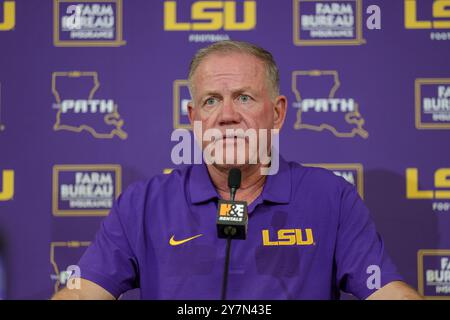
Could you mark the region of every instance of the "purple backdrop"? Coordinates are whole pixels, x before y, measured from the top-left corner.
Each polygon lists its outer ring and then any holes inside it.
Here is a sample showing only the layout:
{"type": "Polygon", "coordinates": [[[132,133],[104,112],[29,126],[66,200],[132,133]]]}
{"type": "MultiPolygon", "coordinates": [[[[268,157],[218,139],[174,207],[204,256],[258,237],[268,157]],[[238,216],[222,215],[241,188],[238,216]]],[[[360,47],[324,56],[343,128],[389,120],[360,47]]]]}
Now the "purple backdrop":
{"type": "Polygon", "coordinates": [[[65,280],[63,271],[77,260],[93,237],[114,198],[133,181],[146,178],[172,168],[170,136],[175,127],[186,127],[185,103],[189,96],[185,83],[189,61],[197,49],[219,39],[245,40],[261,45],[273,53],[280,69],[282,91],[289,100],[287,121],[281,135],[281,153],[287,159],[328,168],[355,184],[370,209],[390,253],[408,282],[430,298],[450,299],[450,58],[450,19],[445,17],[450,1],[312,0],[227,1],[157,0],[72,1],[62,0],[0,0],[0,299],[47,299],[65,280]],[[369,29],[366,23],[371,15],[366,11],[371,4],[381,8],[381,30],[369,29]]]}

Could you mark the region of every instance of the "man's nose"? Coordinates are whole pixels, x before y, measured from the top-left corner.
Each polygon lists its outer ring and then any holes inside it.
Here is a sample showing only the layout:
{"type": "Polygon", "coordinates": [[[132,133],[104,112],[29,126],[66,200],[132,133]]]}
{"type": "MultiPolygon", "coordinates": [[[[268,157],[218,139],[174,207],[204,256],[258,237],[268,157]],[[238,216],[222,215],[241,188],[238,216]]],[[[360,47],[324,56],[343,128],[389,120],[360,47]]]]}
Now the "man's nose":
{"type": "Polygon", "coordinates": [[[241,119],[241,116],[238,110],[236,109],[237,107],[232,99],[225,99],[223,104],[222,107],[219,118],[219,125],[224,125],[235,124],[240,123],[241,119]]]}

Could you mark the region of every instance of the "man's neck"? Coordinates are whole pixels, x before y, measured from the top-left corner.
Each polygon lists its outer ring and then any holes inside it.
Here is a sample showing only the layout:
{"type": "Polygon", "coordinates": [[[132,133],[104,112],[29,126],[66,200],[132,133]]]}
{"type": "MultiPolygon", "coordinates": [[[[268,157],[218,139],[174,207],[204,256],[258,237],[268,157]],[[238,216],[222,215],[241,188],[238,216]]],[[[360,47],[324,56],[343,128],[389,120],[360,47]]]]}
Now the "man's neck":
{"type": "MultiPolygon", "coordinates": [[[[260,165],[249,165],[241,168],[240,167],[242,176],[241,185],[236,194],[235,199],[237,201],[245,201],[249,204],[253,202],[262,192],[266,179],[266,175],[261,175],[260,165]]],[[[212,165],[207,165],[208,171],[214,185],[221,198],[226,200],[230,200],[230,191],[228,187],[228,173],[229,169],[217,167],[212,165]]]]}

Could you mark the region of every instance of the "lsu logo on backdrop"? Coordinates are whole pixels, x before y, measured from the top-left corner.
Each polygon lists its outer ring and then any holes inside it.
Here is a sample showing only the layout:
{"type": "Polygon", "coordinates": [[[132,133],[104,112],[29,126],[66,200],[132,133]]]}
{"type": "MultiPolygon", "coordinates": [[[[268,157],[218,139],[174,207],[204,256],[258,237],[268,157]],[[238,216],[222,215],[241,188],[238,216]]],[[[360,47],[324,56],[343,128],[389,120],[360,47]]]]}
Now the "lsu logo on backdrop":
{"type": "Polygon", "coordinates": [[[4,9],[0,11],[1,12],[3,12],[3,18],[2,20],[0,15],[0,31],[9,31],[14,29],[15,25],[15,1],[0,1],[0,8],[4,9]]]}
{"type": "Polygon", "coordinates": [[[338,72],[334,70],[312,70],[308,71],[294,71],[292,74],[292,90],[296,98],[292,106],[298,110],[294,129],[299,130],[310,130],[320,132],[325,130],[329,131],[338,138],[352,138],[358,135],[364,139],[368,138],[368,132],[363,128],[365,121],[361,114],[358,103],[351,97],[337,97],[336,94],[341,84],[339,77],[338,72]]]}
{"type": "Polygon", "coordinates": [[[417,129],[450,129],[450,78],[420,78],[415,80],[415,124],[417,129]]]}
{"type": "Polygon", "coordinates": [[[188,116],[188,107],[187,109],[188,104],[191,99],[191,95],[190,94],[187,80],[175,80],[173,84],[173,123],[174,129],[190,129],[191,127],[188,116]]]}
{"type": "Polygon", "coordinates": [[[344,164],[320,163],[322,164],[302,164],[306,166],[325,168],[332,171],[335,175],[340,176],[350,183],[355,186],[358,193],[363,200],[364,198],[364,188],[363,165],[359,163],[344,164]]]}
{"type": "Polygon", "coordinates": [[[122,0],[81,0],[77,1],[65,0],[54,0],[54,45],[66,47],[99,47],[104,46],[108,47],[121,46],[126,43],[123,39],[122,16],[122,0]]]}
{"type": "Polygon", "coordinates": [[[127,134],[123,129],[124,121],[119,114],[117,103],[109,96],[99,96],[98,91],[100,84],[97,72],[84,72],[74,71],[72,72],[54,72],[52,75],[52,92],[55,98],[55,102],[52,107],[57,110],[56,115],[56,120],[54,126],[54,131],[61,131],[61,130],[79,133],[86,131],[96,138],[101,139],[111,139],[116,136],[123,140],[127,138],[127,134]]]}
{"type": "Polygon", "coordinates": [[[8,201],[13,199],[14,195],[14,171],[12,170],[0,170],[1,175],[0,192],[0,201],[8,201]]]}
{"type": "Polygon", "coordinates": [[[427,299],[450,299],[450,250],[442,250],[438,249],[432,250],[425,250],[423,249],[418,251],[418,291],[427,299]]]}
{"type": "Polygon", "coordinates": [[[450,0],[431,0],[427,1],[411,0],[404,0],[404,20],[406,29],[415,30],[430,31],[429,36],[431,40],[450,40],[450,0]]]}
{"type": "MultiPolygon", "coordinates": [[[[450,168],[440,168],[434,171],[434,182],[431,187],[429,183],[424,184],[429,187],[424,187],[419,185],[419,172],[418,168],[406,168],[406,195],[407,199],[433,200],[432,207],[435,212],[450,211],[450,168]]],[[[429,180],[425,182],[429,182],[429,180]]]]}
{"type": "Polygon", "coordinates": [[[314,240],[313,231],[310,227],[305,229],[282,229],[278,230],[277,235],[272,237],[268,229],[262,230],[262,236],[263,246],[304,246],[315,245],[314,240]]]}
{"type": "Polygon", "coordinates": [[[333,45],[360,45],[365,43],[362,33],[362,0],[293,0],[294,25],[293,28],[293,41],[295,45],[302,46],[333,45]]]}
{"type": "Polygon", "coordinates": [[[107,215],[112,207],[114,200],[118,197],[121,192],[121,165],[55,165],[53,168],[53,192],[52,211],[54,216],[103,216],[107,215]]]}
{"type": "Polygon", "coordinates": [[[82,271],[76,264],[79,260],[86,249],[90,245],[90,241],[69,241],[67,242],[51,242],[50,247],[50,261],[54,273],[50,275],[51,280],[55,281],[54,286],[54,291],[55,293],[65,287],[77,289],[77,282],[81,276],[82,271]]]}
{"type": "Polygon", "coordinates": [[[257,20],[256,1],[252,0],[220,1],[206,1],[166,0],[164,3],[164,31],[181,31],[190,32],[189,37],[189,42],[212,42],[230,39],[229,35],[224,33],[214,34],[200,32],[223,31],[221,32],[234,31],[249,31],[255,29],[257,20]]]}

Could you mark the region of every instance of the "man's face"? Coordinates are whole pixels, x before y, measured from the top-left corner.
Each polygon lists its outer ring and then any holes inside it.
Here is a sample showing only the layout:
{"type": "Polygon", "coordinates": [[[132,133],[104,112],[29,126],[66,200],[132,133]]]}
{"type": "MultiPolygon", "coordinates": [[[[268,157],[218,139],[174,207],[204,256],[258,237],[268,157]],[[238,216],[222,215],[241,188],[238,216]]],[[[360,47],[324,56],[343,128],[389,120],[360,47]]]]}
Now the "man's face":
{"type": "MultiPolygon", "coordinates": [[[[237,151],[239,143],[245,142],[247,151],[245,157],[247,164],[250,154],[248,148],[248,138],[240,137],[226,137],[226,129],[255,129],[257,133],[262,129],[267,129],[270,137],[270,129],[281,129],[286,114],[286,100],[285,96],[271,97],[268,83],[266,70],[263,62],[252,55],[241,53],[228,53],[226,54],[212,54],[206,57],[197,68],[192,78],[193,100],[188,106],[189,117],[192,125],[194,121],[201,121],[203,134],[206,130],[214,128],[220,130],[222,137],[222,141],[216,141],[212,143],[220,142],[226,149],[232,144],[237,151]]],[[[202,141],[202,147],[204,150],[210,141],[202,141]]]]}

